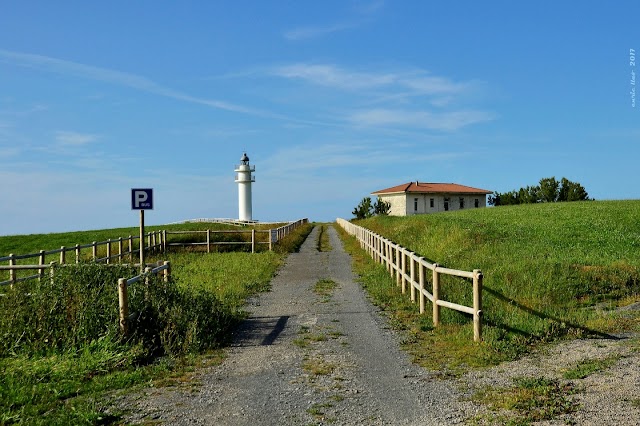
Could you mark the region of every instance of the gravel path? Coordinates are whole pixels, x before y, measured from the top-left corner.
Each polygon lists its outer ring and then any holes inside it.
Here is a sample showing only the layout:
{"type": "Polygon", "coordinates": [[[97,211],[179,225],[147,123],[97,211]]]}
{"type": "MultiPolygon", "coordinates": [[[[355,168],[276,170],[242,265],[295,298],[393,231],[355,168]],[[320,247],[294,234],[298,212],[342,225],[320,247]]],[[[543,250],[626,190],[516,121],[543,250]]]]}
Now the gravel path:
{"type": "MultiPolygon", "coordinates": [[[[504,424],[505,413],[512,418],[516,414],[497,411],[470,402],[468,397],[478,390],[511,388],[518,377],[546,377],[565,381],[561,374],[583,360],[616,359],[612,365],[585,378],[572,380],[578,392],[571,397],[580,405],[577,411],[538,424],[551,425],[573,424],[586,425],[640,425],[640,346],[636,335],[617,340],[585,339],[564,342],[540,350],[520,360],[479,371],[472,371],[456,379],[445,379],[412,364],[405,353],[400,351],[397,337],[354,280],[350,256],[346,254],[333,226],[327,228],[333,250],[319,253],[316,248],[319,228],[315,227],[298,253],[291,254],[272,282],[272,289],[249,302],[250,317],[240,327],[222,365],[201,370],[193,378],[193,385],[170,388],[147,389],[141,394],[123,396],[115,405],[131,411],[124,421],[134,424],[144,423],[180,425],[409,425],[504,424]],[[319,280],[331,280],[338,285],[325,295],[313,290],[319,280]]],[[[639,315],[630,313],[635,322],[639,315]]]]}
{"type": "Polygon", "coordinates": [[[250,318],[242,324],[223,364],[203,372],[198,379],[201,385],[191,390],[165,388],[148,390],[128,407],[134,412],[126,421],[133,423],[152,420],[179,425],[293,425],[316,424],[360,425],[437,425],[461,423],[465,417],[463,411],[446,401],[457,398],[456,385],[437,379],[426,371],[412,364],[405,353],[400,351],[394,334],[354,280],[350,256],[346,254],[334,228],[327,228],[332,251],[318,253],[316,246],[318,226],[309,236],[298,253],[291,254],[272,282],[272,291],[261,295],[252,302],[250,318]],[[314,293],[314,284],[323,279],[333,280],[337,285],[329,296],[314,293]]]}

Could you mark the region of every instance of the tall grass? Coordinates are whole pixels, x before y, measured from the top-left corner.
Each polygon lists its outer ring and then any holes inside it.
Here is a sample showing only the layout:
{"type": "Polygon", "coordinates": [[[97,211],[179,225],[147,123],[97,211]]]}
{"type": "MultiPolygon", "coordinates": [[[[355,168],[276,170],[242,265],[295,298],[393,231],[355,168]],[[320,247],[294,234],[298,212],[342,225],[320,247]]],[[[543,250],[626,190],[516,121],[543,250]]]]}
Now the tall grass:
{"type": "MultiPolygon", "coordinates": [[[[375,217],[358,223],[446,267],[465,270],[482,269],[484,276],[483,311],[485,345],[500,354],[514,356],[526,350],[529,345],[569,335],[593,335],[605,337],[610,333],[633,326],[635,322],[608,312],[619,304],[640,299],[640,201],[604,201],[510,206],[407,217],[375,217]]],[[[457,303],[469,304],[471,295],[470,285],[462,279],[446,278],[441,285],[444,298],[457,303]]],[[[449,334],[453,340],[456,335],[472,333],[469,319],[466,315],[443,309],[443,323],[458,331],[449,334]]]]}

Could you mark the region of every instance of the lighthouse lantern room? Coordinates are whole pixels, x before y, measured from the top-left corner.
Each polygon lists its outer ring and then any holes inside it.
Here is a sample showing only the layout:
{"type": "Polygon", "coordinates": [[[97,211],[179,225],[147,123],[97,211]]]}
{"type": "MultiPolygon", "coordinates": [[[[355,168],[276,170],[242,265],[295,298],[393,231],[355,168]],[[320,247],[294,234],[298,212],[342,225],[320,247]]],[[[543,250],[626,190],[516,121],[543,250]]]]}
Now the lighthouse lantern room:
{"type": "Polygon", "coordinates": [[[235,182],[238,183],[239,207],[239,220],[244,221],[252,221],[252,197],[251,186],[252,182],[255,182],[255,177],[251,175],[255,170],[255,166],[251,166],[249,163],[249,158],[246,153],[243,153],[240,163],[235,169],[236,175],[235,182]]]}

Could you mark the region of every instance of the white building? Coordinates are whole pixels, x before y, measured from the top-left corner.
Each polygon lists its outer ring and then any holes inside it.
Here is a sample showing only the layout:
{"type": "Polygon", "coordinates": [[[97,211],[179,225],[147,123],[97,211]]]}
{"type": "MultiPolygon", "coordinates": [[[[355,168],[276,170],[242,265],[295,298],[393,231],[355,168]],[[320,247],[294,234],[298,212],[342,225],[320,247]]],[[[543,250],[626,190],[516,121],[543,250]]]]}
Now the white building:
{"type": "Polygon", "coordinates": [[[382,200],[390,203],[391,207],[389,215],[402,216],[431,213],[446,211],[486,207],[486,195],[492,193],[492,191],[451,183],[426,183],[415,181],[380,190],[372,193],[382,200]]]}
{"type": "Polygon", "coordinates": [[[239,205],[239,220],[244,221],[252,221],[252,195],[251,186],[252,182],[255,182],[255,177],[251,175],[255,170],[255,166],[251,166],[249,163],[249,158],[246,153],[243,153],[240,164],[235,167],[236,176],[235,181],[238,185],[239,205]]]}

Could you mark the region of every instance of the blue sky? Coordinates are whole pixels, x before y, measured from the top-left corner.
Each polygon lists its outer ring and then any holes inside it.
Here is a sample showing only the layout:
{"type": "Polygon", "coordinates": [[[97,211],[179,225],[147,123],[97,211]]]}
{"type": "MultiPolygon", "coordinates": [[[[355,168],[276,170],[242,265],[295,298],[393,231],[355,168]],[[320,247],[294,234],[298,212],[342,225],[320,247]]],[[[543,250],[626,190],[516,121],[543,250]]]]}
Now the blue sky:
{"type": "Polygon", "coordinates": [[[245,149],[256,168],[252,214],[258,221],[306,218],[325,221],[347,216],[362,197],[374,191],[413,180],[458,183],[501,192],[537,183],[540,178],[554,176],[579,181],[595,199],[640,199],[640,106],[632,107],[631,80],[630,48],[640,53],[640,3],[633,1],[426,1],[354,0],[330,1],[190,1],[172,2],[0,1],[0,235],[137,226],[138,214],[130,210],[130,188],[154,187],[154,210],[146,213],[147,223],[158,224],[198,217],[238,217],[234,168],[245,149]]]}

